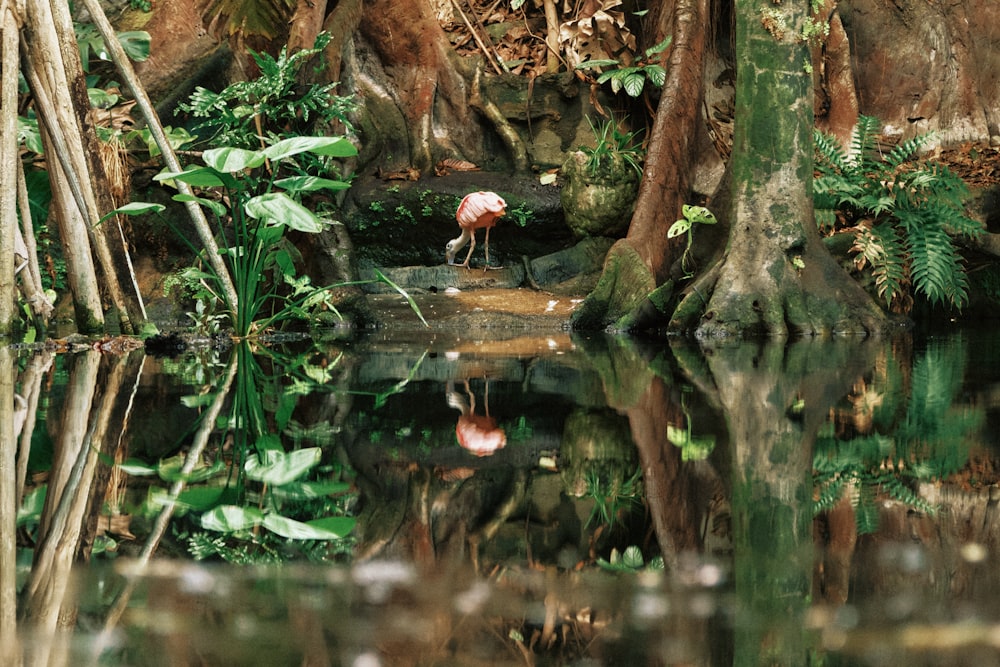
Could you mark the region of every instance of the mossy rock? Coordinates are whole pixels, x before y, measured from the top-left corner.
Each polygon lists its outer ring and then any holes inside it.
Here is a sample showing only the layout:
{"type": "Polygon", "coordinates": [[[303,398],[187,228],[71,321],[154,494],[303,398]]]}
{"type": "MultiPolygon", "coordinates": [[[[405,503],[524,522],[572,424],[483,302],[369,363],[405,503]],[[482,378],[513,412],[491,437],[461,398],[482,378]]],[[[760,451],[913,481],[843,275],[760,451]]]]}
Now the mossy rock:
{"type": "Polygon", "coordinates": [[[628,229],[638,189],[638,176],[621,160],[611,160],[594,174],[587,167],[588,156],[580,151],[576,151],[568,158],[563,167],[563,172],[566,182],[561,192],[561,201],[566,222],[577,238],[600,236],[613,237],[623,236],[628,229]]]}

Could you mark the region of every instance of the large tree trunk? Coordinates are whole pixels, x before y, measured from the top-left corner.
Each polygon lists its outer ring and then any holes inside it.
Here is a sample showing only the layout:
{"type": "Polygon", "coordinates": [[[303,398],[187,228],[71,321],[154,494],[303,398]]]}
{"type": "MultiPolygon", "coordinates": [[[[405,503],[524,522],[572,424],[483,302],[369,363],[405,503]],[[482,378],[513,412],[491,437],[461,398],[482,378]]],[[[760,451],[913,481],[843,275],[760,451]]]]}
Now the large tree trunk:
{"type": "Polygon", "coordinates": [[[710,335],[776,335],[874,331],[885,325],[882,311],[851,277],[836,264],[821,242],[814,220],[811,185],[813,113],[812,78],[807,74],[808,48],[798,37],[808,9],[806,2],[790,2],[766,8],[773,21],[762,21],[758,4],[749,1],[736,4],[736,119],[731,167],[733,176],[733,210],[717,212],[721,215],[732,214],[729,244],[721,263],[697,280],[678,307],[670,327],[710,335]]]}
{"type": "Polygon", "coordinates": [[[627,236],[614,245],[608,255],[599,285],[575,313],[574,325],[584,328],[597,328],[615,321],[637,308],[649,293],[667,278],[674,257],[668,248],[667,229],[677,219],[689,193],[689,173],[693,155],[694,140],[699,130],[704,57],[708,30],[708,0],[677,0],[672,12],[663,8],[656,41],[668,34],[673,34],[673,45],[667,57],[667,76],[655,119],[638,198],[627,236]]]}

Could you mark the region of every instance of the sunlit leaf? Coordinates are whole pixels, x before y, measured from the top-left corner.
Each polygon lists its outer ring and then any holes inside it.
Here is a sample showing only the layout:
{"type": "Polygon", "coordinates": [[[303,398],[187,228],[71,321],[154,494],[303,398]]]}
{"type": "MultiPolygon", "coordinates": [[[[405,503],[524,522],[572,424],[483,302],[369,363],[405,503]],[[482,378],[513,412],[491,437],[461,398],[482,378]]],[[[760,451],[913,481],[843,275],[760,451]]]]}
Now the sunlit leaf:
{"type": "Polygon", "coordinates": [[[232,173],[255,168],[263,165],[266,160],[263,151],[254,151],[233,147],[223,147],[205,150],[202,157],[206,165],[219,172],[232,173]]]}
{"type": "Polygon", "coordinates": [[[263,523],[265,517],[263,512],[256,508],[231,505],[221,505],[201,515],[201,524],[204,529],[228,533],[247,530],[263,523]]]}
{"type": "Polygon", "coordinates": [[[622,557],[622,564],[631,569],[638,569],[642,567],[644,563],[644,560],[640,548],[634,545],[627,547],[622,557]]]}
{"type": "Polygon", "coordinates": [[[117,468],[129,475],[134,476],[148,476],[157,474],[157,466],[151,465],[137,459],[128,459],[120,463],[115,464],[117,468]]]}
{"type": "Polygon", "coordinates": [[[642,72],[632,72],[624,75],[622,84],[627,94],[632,97],[637,97],[642,94],[646,78],[642,72]]]}
{"type": "Polygon", "coordinates": [[[115,105],[119,101],[119,96],[99,88],[88,88],[88,96],[91,107],[104,110],[109,109],[115,105]]]}
{"type": "Polygon", "coordinates": [[[351,157],[357,155],[357,149],[350,141],[343,137],[303,136],[295,136],[280,141],[264,149],[262,153],[266,158],[277,161],[304,152],[310,152],[314,154],[335,157],[351,157]]]}
{"type": "Polygon", "coordinates": [[[309,210],[283,193],[273,192],[254,197],[247,201],[245,209],[249,216],[259,219],[265,219],[275,225],[286,225],[290,228],[307,233],[318,233],[325,227],[321,219],[309,210]]]}
{"type": "Polygon", "coordinates": [[[674,238],[686,233],[691,227],[691,222],[686,219],[681,219],[674,222],[668,230],[667,235],[668,238],[674,238]]]}
{"type": "Polygon", "coordinates": [[[280,179],[275,181],[274,185],[283,189],[295,192],[299,192],[314,191],[322,189],[337,191],[348,189],[350,184],[343,181],[329,179],[313,176],[298,176],[280,179]]]}
{"type": "Polygon", "coordinates": [[[327,517],[308,521],[308,525],[323,529],[342,537],[348,535],[355,527],[357,522],[355,518],[351,517],[327,517]]]}
{"type": "Polygon", "coordinates": [[[290,500],[308,500],[346,493],[352,488],[348,482],[328,481],[326,482],[292,482],[274,488],[273,493],[279,497],[290,500]]]}
{"type": "Polygon", "coordinates": [[[319,463],[322,453],[321,449],[316,447],[297,450],[289,453],[269,451],[265,462],[261,462],[257,456],[249,456],[244,466],[244,470],[248,478],[278,486],[294,481],[308,473],[313,467],[319,463]]]}
{"type": "MultiPolygon", "coordinates": [[[[330,540],[342,538],[346,533],[339,533],[313,522],[305,523],[276,514],[269,514],[264,517],[263,526],[274,533],[290,539],[309,540],[330,540]]],[[[354,519],[344,517],[335,518],[346,518],[353,523],[354,519]]]]}
{"type": "Polygon", "coordinates": [[[180,181],[196,187],[215,187],[222,186],[235,189],[237,183],[232,177],[208,167],[189,167],[179,172],[164,171],[154,176],[153,180],[172,185],[171,181],[180,181]]]}

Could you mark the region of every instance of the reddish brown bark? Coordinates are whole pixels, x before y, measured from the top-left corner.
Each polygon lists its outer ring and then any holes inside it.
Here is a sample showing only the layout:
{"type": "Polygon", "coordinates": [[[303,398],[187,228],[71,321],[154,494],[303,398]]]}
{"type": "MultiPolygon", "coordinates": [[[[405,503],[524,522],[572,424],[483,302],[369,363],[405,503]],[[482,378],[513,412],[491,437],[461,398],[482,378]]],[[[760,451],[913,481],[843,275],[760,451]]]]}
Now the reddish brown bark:
{"type": "Polygon", "coordinates": [[[659,34],[673,34],[673,44],[667,55],[667,75],[653,127],[643,176],[635,209],[625,243],[633,246],[649,267],[658,285],[666,279],[673,256],[669,250],[666,230],[680,215],[681,206],[686,202],[690,186],[689,175],[701,113],[703,66],[708,30],[708,0],[676,0],[672,12],[664,11],[661,18],[659,34]]]}

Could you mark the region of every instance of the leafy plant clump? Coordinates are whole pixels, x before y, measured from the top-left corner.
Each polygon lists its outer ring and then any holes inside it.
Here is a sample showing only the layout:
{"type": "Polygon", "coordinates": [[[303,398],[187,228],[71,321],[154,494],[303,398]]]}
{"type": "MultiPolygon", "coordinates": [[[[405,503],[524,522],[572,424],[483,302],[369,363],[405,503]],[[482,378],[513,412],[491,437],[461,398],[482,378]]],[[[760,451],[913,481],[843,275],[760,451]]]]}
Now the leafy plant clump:
{"type": "Polygon", "coordinates": [[[877,118],[862,115],[853,136],[849,156],[834,137],[818,132],[814,135],[817,176],[814,180],[814,196],[817,222],[823,227],[854,228],[855,236],[852,252],[856,253],[855,264],[860,269],[870,267],[879,296],[896,312],[905,313],[911,311],[914,293],[922,295],[930,304],[942,303],[961,309],[968,300],[968,281],[955,237],[974,237],[982,233],[982,226],[965,214],[964,203],[970,194],[964,182],[944,165],[915,157],[933,136],[927,133],[902,142],[884,155],[878,145],[880,123],[877,118]]]}
{"type": "Polygon", "coordinates": [[[623,168],[641,177],[645,152],[639,140],[640,131],[622,131],[617,120],[613,117],[595,122],[589,117],[588,121],[594,134],[595,143],[593,147],[580,146],[579,150],[587,156],[586,167],[588,174],[593,178],[611,174],[623,168]]]}

